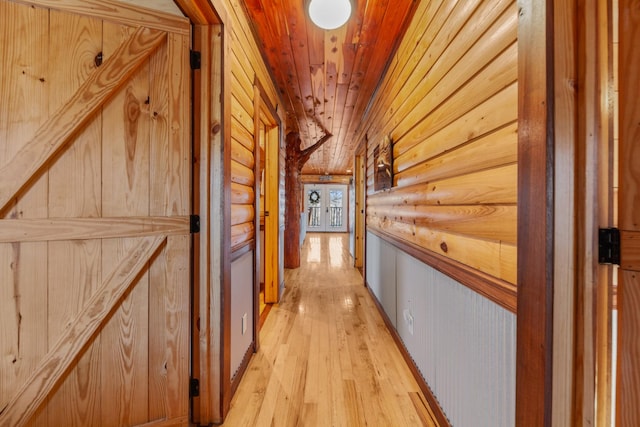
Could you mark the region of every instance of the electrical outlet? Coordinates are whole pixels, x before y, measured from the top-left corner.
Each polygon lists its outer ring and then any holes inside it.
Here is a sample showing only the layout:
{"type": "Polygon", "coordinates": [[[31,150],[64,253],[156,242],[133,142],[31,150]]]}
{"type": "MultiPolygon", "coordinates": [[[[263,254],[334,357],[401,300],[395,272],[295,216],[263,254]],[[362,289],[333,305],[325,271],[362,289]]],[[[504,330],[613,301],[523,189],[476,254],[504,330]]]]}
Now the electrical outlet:
{"type": "Polygon", "coordinates": [[[244,335],[247,329],[247,313],[244,313],[242,317],[242,335],[244,335]]]}
{"type": "Polygon", "coordinates": [[[403,314],[404,314],[405,321],[407,325],[409,331],[412,336],[414,333],[414,319],[410,310],[406,309],[403,314]]]}

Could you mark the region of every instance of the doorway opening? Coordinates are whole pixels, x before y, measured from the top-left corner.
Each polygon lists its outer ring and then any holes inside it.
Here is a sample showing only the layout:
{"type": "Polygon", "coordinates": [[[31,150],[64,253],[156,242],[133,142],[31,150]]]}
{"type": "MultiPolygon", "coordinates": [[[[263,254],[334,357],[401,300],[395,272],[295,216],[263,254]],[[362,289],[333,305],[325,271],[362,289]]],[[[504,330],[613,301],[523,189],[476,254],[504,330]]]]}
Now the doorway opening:
{"type": "Polygon", "coordinates": [[[348,210],[347,205],[348,189],[347,185],[331,185],[327,184],[317,185],[312,185],[308,184],[304,186],[304,195],[306,230],[309,232],[347,232],[348,210]]]}

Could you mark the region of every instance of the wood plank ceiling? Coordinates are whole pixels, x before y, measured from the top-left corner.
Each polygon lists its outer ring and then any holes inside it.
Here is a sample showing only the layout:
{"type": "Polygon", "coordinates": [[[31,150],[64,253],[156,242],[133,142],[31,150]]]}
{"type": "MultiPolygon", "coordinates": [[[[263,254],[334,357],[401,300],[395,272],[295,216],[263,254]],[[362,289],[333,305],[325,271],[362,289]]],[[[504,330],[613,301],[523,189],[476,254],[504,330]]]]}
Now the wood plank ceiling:
{"type": "Polygon", "coordinates": [[[336,175],[350,173],[355,149],[360,141],[355,139],[358,128],[399,40],[404,32],[419,0],[352,0],[352,16],[347,24],[335,30],[326,31],[314,26],[306,13],[308,0],[244,0],[244,4],[273,75],[281,91],[287,113],[287,131],[298,130],[302,140],[302,148],[308,147],[323,136],[322,125],[334,135],[323,147],[314,153],[303,169],[303,174],[327,174],[336,175]]]}

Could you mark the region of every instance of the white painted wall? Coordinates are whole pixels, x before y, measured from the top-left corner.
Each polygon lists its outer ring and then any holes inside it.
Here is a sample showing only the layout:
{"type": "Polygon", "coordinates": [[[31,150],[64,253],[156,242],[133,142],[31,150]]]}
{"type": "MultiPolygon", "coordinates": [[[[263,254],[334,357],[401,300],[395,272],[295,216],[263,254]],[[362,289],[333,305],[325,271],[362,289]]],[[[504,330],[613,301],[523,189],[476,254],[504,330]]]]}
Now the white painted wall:
{"type": "Polygon", "coordinates": [[[429,385],[453,426],[488,427],[515,426],[515,384],[516,316],[512,313],[395,247],[371,233],[367,233],[367,282],[378,299],[396,295],[396,307],[392,310],[385,310],[396,326],[397,331],[426,381],[429,385]]]}
{"type": "Polygon", "coordinates": [[[251,344],[253,339],[253,273],[254,269],[253,264],[253,251],[249,251],[236,260],[232,262],[231,269],[231,379],[235,375],[241,364],[244,356],[251,344]],[[245,323],[246,327],[243,334],[243,316],[246,315],[245,323]]]}

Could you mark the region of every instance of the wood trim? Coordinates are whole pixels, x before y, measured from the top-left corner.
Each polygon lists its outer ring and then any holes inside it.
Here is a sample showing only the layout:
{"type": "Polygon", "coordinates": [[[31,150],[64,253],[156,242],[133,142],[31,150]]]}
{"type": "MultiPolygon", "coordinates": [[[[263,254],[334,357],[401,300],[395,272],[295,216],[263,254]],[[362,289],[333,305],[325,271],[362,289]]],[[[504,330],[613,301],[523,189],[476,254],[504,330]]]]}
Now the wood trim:
{"type": "Polygon", "coordinates": [[[385,311],[381,304],[371,289],[367,282],[364,282],[368,292],[376,306],[387,328],[394,340],[399,350],[425,397],[429,406],[433,412],[440,427],[446,427],[451,425],[433,392],[420,372],[413,359],[404,345],[402,340],[385,311]]]}
{"type": "Polygon", "coordinates": [[[253,292],[253,340],[255,351],[259,351],[260,305],[260,277],[261,269],[266,268],[261,263],[261,258],[263,258],[262,249],[261,231],[265,230],[264,223],[265,225],[264,209],[261,210],[260,202],[261,198],[260,192],[262,183],[261,165],[260,130],[260,115],[263,90],[262,86],[256,76],[254,76],[254,92],[253,96],[254,110],[254,147],[253,151],[254,157],[254,226],[255,246],[253,279],[254,277],[253,292]]]}
{"type": "Polygon", "coordinates": [[[17,3],[57,10],[131,26],[142,27],[190,36],[190,23],[188,19],[160,11],[113,0],[11,0],[17,3]]]}
{"type": "Polygon", "coordinates": [[[143,424],[138,425],[135,427],[165,427],[180,426],[184,426],[188,425],[189,420],[187,416],[183,416],[185,417],[180,417],[172,419],[166,419],[158,420],[143,424]]]}
{"type": "Polygon", "coordinates": [[[212,361],[216,352],[215,345],[211,342],[212,314],[211,301],[213,297],[212,275],[214,270],[212,255],[210,202],[211,203],[212,146],[211,141],[214,137],[211,131],[211,105],[207,100],[211,99],[211,87],[212,61],[213,32],[210,26],[194,25],[193,47],[201,53],[201,69],[193,71],[193,148],[194,152],[193,209],[194,214],[200,215],[200,233],[194,235],[193,274],[194,281],[193,285],[192,354],[192,376],[200,381],[200,395],[192,399],[192,421],[199,426],[202,420],[212,420],[213,402],[218,393],[215,386],[215,379],[219,373],[212,361]]]}
{"type": "Polygon", "coordinates": [[[235,393],[242,379],[245,372],[248,367],[249,363],[254,352],[256,351],[254,343],[252,343],[247,349],[240,365],[237,371],[231,380],[231,391],[232,395],[235,393]]]}
{"type": "Polygon", "coordinates": [[[190,234],[190,218],[186,216],[178,216],[174,217],[129,217],[97,218],[70,218],[36,219],[20,219],[16,220],[8,219],[0,221],[0,243],[50,241],[73,240],[84,240],[110,238],[155,236],[160,235],[179,235],[190,234]]]}
{"type": "Polygon", "coordinates": [[[114,95],[120,88],[159,46],[166,41],[167,33],[142,27],[136,30],[82,85],[69,100],[60,107],[38,130],[35,134],[0,171],[0,215],[9,203],[43,168],[94,116],[104,103],[114,95]]]}
{"type": "MultiPolygon", "coordinates": [[[[222,73],[221,78],[222,92],[221,113],[223,128],[220,164],[222,169],[217,172],[221,178],[219,184],[220,199],[222,206],[220,243],[221,267],[222,300],[221,321],[222,328],[221,339],[222,352],[221,356],[222,370],[221,376],[222,386],[220,421],[224,420],[229,410],[232,396],[230,376],[231,366],[231,303],[230,299],[231,293],[231,255],[230,250],[231,240],[231,162],[232,92],[231,88],[232,74],[232,54],[231,50],[233,29],[230,20],[221,15],[223,19],[222,44],[222,73]]],[[[221,9],[216,9],[220,13],[221,9]]]]}
{"type": "Polygon", "coordinates": [[[521,0],[519,4],[518,49],[518,197],[519,201],[518,218],[518,281],[516,376],[516,425],[551,426],[552,408],[553,302],[553,176],[554,112],[553,53],[553,1],[521,0]]]}
{"type": "Polygon", "coordinates": [[[461,263],[415,245],[399,238],[380,229],[375,228],[370,225],[366,227],[366,231],[370,232],[390,243],[408,254],[430,266],[452,278],[474,291],[480,294],[513,313],[517,312],[517,290],[515,285],[499,279],[465,265],[461,263]]]}
{"type": "Polygon", "coordinates": [[[174,0],[174,2],[180,9],[190,20],[194,25],[203,25],[220,24],[221,21],[216,12],[208,0],[174,0]]]}
{"type": "Polygon", "coordinates": [[[244,255],[249,252],[254,251],[255,245],[255,240],[251,239],[238,246],[233,248],[231,254],[231,261],[232,263],[244,255]]]}
{"type": "Polygon", "coordinates": [[[0,425],[22,426],[27,423],[40,405],[59,382],[73,362],[84,349],[124,295],[131,287],[142,270],[147,266],[149,261],[166,240],[166,236],[157,236],[152,238],[142,238],[140,242],[123,256],[121,261],[103,282],[100,288],[88,301],[82,310],[69,322],[69,326],[62,332],[60,337],[44,357],[38,366],[12,398],[0,414],[0,425]]]}

